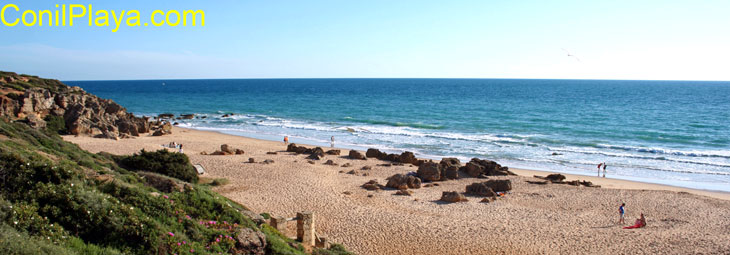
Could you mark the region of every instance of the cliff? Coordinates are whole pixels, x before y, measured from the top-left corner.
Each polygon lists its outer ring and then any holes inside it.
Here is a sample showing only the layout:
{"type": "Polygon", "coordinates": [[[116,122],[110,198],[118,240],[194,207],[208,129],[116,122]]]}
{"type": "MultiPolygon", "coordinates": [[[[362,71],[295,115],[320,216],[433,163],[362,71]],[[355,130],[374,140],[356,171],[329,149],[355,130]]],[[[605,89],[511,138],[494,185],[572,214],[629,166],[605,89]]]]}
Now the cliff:
{"type": "Polygon", "coordinates": [[[113,139],[124,138],[150,132],[150,125],[147,119],[134,116],[123,107],[109,99],[102,99],[86,92],[81,88],[68,86],[57,80],[43,79],[35,76],[21,75],[10,72],[0,72],[0,115],[12,121],[22,121],[34,128],[44,128],[47,124],[47,120],[57,117],[63,117],[63,131],[68,134],[79,135],[87,135],[96,137],[113,139]]]}

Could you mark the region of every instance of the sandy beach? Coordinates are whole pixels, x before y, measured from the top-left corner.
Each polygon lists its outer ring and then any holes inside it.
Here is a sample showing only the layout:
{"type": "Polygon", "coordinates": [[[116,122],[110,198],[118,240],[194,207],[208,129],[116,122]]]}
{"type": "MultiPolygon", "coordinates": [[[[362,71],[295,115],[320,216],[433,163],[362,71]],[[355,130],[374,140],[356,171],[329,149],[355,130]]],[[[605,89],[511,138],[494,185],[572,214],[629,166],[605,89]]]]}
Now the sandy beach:
{"type": "MultiPolygon", "coordinates": [[[[466,196],[470,201],[450,204],[437,201],[443,191],[464,191],[466,185],[484,180],[472,178],[440,182],[438,186],[415,189],[412,196],[396,196],[394,190],[368,191],[359,187],[373,178],[385,185],[385,178],[397,173],[416,171],[416,166],[378,166],[387,162],[374,159],[354,160],[346,158],[347,149],[339,156],[329,155],[313,164],[307,163],[306,156],[287,152],[283,143],[180,128],[175,127],[172,134],[158,137],[148,136],[118,140],[65,136],[64,139],[92,152],[104,151],[115,154],[130,154],[142,150],[156,150],[173,141],[182,144],[192,163],[204,165],[208,178],[227,178],[231,182],[214,190],[260,213],[265,212],[279,216],[291,217],[301,210],[315,212],[317,232],[359,254],[658,254],[730,254],[730,194],[588,176],[566,175],[568,180],[587,180],[603,187],[599,188],[580,187],[558,184],[538,185],[525,182],[538,180],[533,175],[547,175],[548,172],[513,169],[519,176],[489,178],[512,180],[513,188],[511,193],[491,203],[480,203],[481,198],[466,196]],[[202,150],[209,153],[219,149],[222,143],[245,151],[244,155],[219,156],[201,155],[202,150]],[[621,228],[632,224],[641,212],[647,217],[647,227],[631,230],[621,228]],[[618,226],[618,205],[626,202],[626,224],[618,226]],[[269,159],[275,162],[270,164],[247,163],[250,157],[259,162],[269,159]],[[324,165],[325,160],[331,160],[339,165],[350,163],[350,167],[324,165]],[[360,170],[365,166],[371,166],[371,170],[360,170]],[[358,174],[346,174],[354,169],[358,174]],[[278,152],[274,156],[266,152],[278,152]]],[[[293,222],[286,235],[295,236],[293,222]]]]}

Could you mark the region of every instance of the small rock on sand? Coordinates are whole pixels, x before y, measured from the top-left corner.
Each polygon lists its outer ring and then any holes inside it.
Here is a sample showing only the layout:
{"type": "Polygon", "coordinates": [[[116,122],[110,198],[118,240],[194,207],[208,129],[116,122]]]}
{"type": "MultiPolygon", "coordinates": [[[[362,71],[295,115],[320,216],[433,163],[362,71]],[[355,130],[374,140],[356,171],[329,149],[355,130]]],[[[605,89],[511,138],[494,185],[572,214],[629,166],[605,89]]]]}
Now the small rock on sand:
{"type": "Polygon", "coordinates": [[[448,192],[450,191],[444,191],[440,200],[441,201],[452,203],[457,202],[462,202],[469,201],[465,198],[466,197],[458,192],[454,191],[448,192]]]}
{"type": "Polygon", "coordinates": [[[397,195],[410,196],[414,193],[413,192],[409,190],[399,190],[393,195],[397,195]]]}

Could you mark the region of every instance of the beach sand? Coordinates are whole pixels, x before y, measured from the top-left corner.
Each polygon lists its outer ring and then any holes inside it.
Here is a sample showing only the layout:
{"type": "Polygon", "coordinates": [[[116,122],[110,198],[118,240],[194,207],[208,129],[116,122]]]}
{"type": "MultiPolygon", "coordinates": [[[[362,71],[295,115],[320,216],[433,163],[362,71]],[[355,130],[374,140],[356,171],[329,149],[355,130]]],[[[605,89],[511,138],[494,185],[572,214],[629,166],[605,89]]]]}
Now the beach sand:
{"type": "MultiPolygon", "coordinates": [[[[359,186],[374,178],[384,185],[388,176],[417,170],[416,166],[376,166],[387,162],[373,159],[353,160],[346,158],[348,150],[342,150],[342,156],[329,155],[313,164],[307,163],[306,156],[285,152],[284,143],[267,141],[175,127],[172,135],[157,137],[147,136],[117,141],[65,135],[64,139],[92,152],[104,151],[116,154],[131,154],[141,149],[154,150],[162,149],[161,145],[174,141],[182,144],[192,163],[204,165],[208,178],[228,178],[230,184],[213,189],[259,213],[266,212],[276,216],[292,217],[299,211],[314,211],[317,232],[359,254],[658,254],[730,254],[730,194],[596,177],[567,175],[568,180],[589,180],[603,188],[578,187],[558,184],[539,185],[526,183],[534,174],[545,176],[548,172],[512,169],[521,176],[489,177],[495,179],[510,179],[513,183],[513,192],[490,203],[480,203],[481,198],[467,196],[468,202],[448,204],[437,201],[443,191],[465,191],[465,185],[485,180],[472,178],[441,182],[439,186],[415,189],[412,196],[396,196],[395,190],[367,191],[359,186]],[[641,212],[647,217],[647,228],[628,230],[618,225],[618,206],[626,202],[626,226],[631,225],[641,212]],[[245,150],[245,155],[220,156],[200,155],[201,151],[212,152],[219,149],[222,143],[245,150]],[[338,164],[351,163],[351,167],[323,165],[328,158],[338,164]],[[250,157],[260,162],[266,159],[275,160],[272,164],[246,163],[250,157]],[[341,173],[356,169],[359,175],[341,173]],[[372,166],[372,170],[359,170],[364,166],[372,166]],[[265,154],[274,150],[278,155],[265,154]]],[[[286,235],[295,236],[295,223],[291,222],[286,235]]]]}

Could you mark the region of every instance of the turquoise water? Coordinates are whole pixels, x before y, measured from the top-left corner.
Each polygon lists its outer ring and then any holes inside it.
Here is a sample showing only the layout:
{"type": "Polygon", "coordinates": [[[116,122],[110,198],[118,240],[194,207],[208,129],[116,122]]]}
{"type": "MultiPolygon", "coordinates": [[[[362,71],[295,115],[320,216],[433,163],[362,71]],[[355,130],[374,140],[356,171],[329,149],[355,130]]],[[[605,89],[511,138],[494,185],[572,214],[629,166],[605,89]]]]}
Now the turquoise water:
{"type": "Polygon", "coordinates": [[[479,79],[238,79],[231,80],[79,81],[67,81],[103,98],[111,98],[137,115],[154,115],[167,112],[178,114],[194,113],[208,118],[182,121],[181,126],[280,141],[285,134],[294,142],[328,145],[329,136],[335,136],[339,147],[363,148],[375,147],[395,152],[405,150],[415,151],[419,157],[457,156],[463,159],[475,157],[492,159],[509,166],[595,176],[597,163],[607,162],[609,177],[643,181],[695,188],[730,191],[730,82],[639,81],[479,79]],[[236,113],[232,118],[221,118],[223,113],[236,113]]]}

